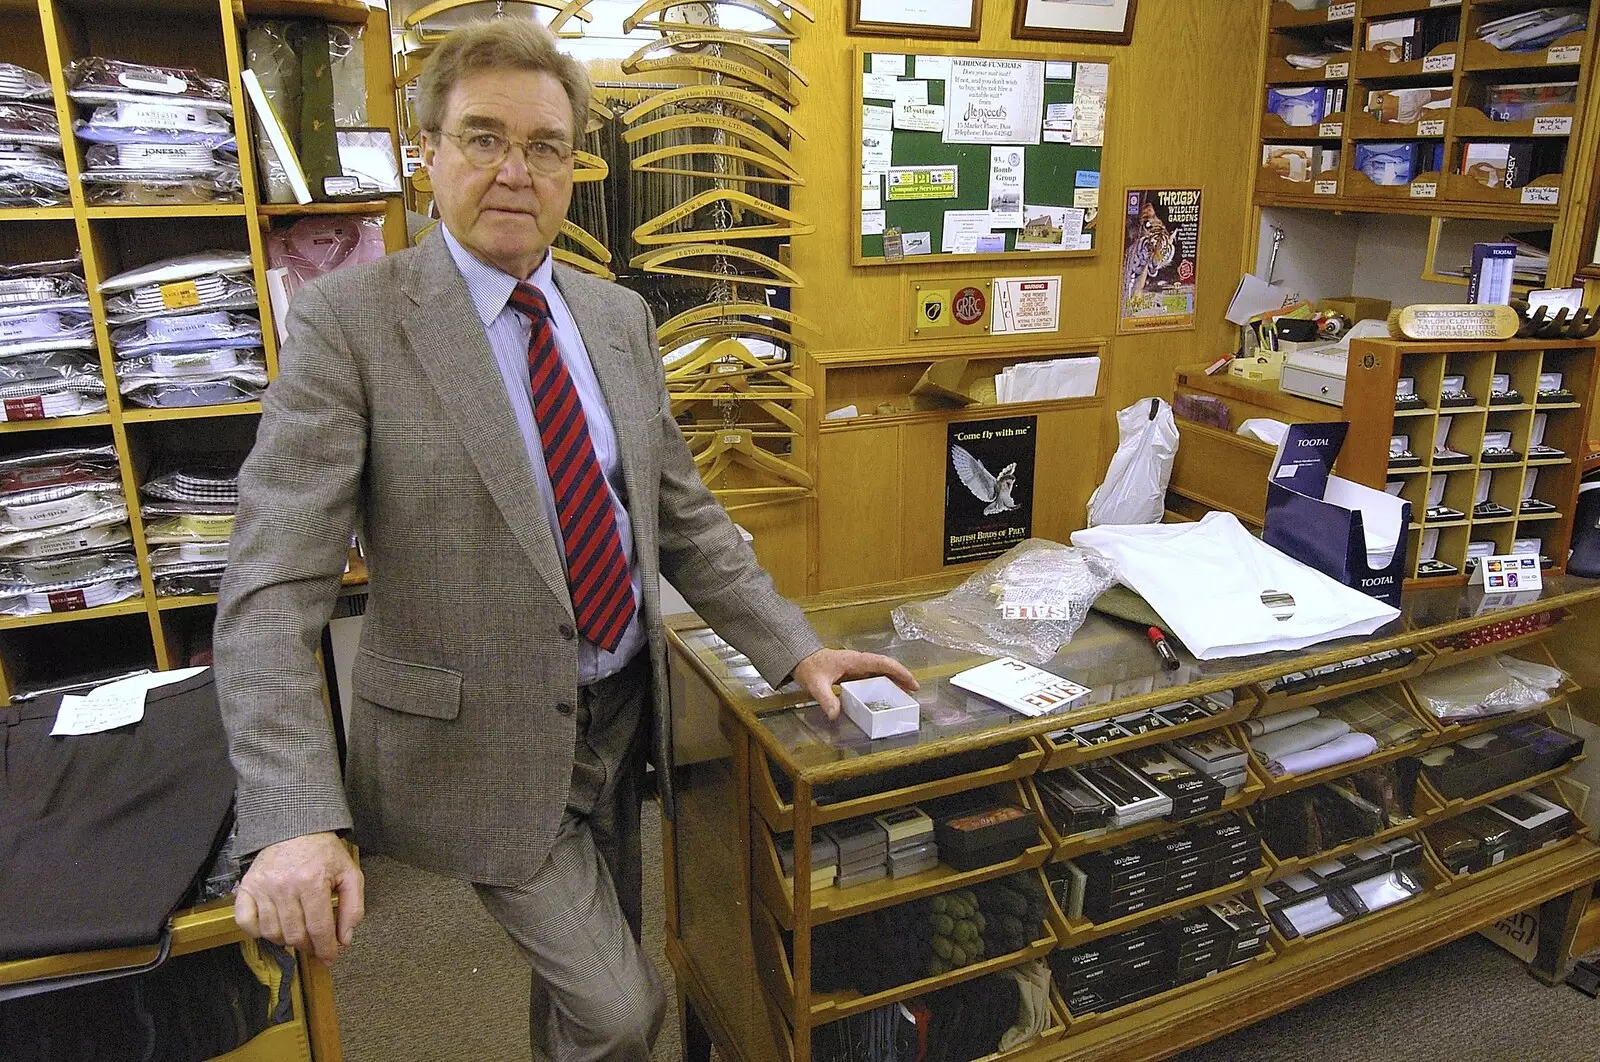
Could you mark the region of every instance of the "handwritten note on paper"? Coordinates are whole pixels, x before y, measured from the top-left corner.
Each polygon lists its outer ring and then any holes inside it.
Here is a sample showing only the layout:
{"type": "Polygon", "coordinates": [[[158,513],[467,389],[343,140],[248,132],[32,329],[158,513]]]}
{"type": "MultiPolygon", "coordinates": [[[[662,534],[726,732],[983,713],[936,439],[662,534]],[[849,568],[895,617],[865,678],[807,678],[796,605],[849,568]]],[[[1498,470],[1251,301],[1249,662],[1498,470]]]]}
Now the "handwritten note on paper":
{"type": "Polygon", "coordinates": [[[179,682],[205,671],[205,667],[190,668],[135,676],[100,686],[83,696],[64,695],[51,732],[51,736],[76,736],[102,732],[138,722],[143,718],[146,694],[151,690],[179,682]]]}

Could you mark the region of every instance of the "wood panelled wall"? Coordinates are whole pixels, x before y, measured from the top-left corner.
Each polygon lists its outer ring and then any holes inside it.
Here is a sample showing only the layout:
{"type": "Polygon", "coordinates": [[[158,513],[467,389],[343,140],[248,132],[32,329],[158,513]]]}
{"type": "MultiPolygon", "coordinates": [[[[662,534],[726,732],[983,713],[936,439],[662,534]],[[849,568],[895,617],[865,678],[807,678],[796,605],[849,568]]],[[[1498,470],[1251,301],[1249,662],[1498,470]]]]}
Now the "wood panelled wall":
{"type": "MultiPolygon", "coordinates": [[[[823,335],[814,350],[871,354],[897,349],[956,354],[971,352],[955,343],[905,343],[906,279],[1059,273],[1063,276],[1062,327],[1056,338],[1077,348],[1087,341],[1105,345],[1099,439],[1087,431],[1081,449],[1097,481],[1116,442],[1114,411],[1143,396],[1171,394],[1174,367],[1215,358],[1233,345],[1223,317],[1252,233],[1249,194],[1257,97],[1257,53],[1266,6],[1253,0],[1139,0],[1133,44],[1123,47],[1019,41],[1010,38],[1013,0],[984,0],[982,40],[976,44],[848,36],[844,31],[844,0],[813,5],[818,19],[795,44],[794,59],[811,80],[798,111],[811,135],[793,148],[807,185],[794,191],[792,208],[818,224],[817,234],[793,240],[792,263],[807,284],[794,294],[794,309],[820,324],[823,335]],[[852,267],[852,197],[858,194],[856,152],[851,142],[855,46],[885,51],[960,55],[965,50],[1109,60],[1111,77],[1098,256],[1085,259],[1044,259],[1034,262],[852,267]],[[1120,260],[1119,205],[1123,188],[1130,186],[1200,186],[1204,191],[1197,330],[1134,336],[1116,336],[1120,260]]],[[[740,515],[785,593],[819,590],[817,552],[831,536],[818,534],[814,505],[803,504],[740,515]]],[[[813,467],[821,494],[849,486],[828,482],[842,470],[813,467]]],[[[888,555],[876,583],[897,576],[895,560],[888,555]]],[[[1037,350],[1041,336],[1009,341],[1037,350]]],[[[994,352],[1007,341],[990,339],[983,349],[994,352]]],[[[815,422],[826,412],[818,402],[811,414],[815,422]]]]}

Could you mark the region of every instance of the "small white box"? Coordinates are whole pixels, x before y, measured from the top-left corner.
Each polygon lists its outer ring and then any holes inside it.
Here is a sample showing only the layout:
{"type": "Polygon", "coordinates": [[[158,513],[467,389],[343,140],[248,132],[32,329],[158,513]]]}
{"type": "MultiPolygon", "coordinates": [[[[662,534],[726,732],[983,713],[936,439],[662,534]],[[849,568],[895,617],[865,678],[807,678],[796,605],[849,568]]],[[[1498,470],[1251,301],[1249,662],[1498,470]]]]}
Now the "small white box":
{"type": "Polygon", "coordinates": [[[841,684],[841,700],[845,714],[872,739],[884,738],[918,731],[920,726],[920,711],[918,701],[887,677],[879,677],[845,682],[841,684]]]}

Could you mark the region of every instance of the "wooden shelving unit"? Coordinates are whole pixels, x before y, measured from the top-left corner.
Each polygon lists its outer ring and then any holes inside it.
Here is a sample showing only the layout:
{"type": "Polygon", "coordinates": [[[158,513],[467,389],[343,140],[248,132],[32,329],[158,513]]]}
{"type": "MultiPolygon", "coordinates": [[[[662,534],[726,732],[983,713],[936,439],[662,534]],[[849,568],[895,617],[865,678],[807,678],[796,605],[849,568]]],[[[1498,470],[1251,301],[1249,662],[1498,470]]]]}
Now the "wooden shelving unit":
{"type": "Polygon", "coordinates": [[[1572,188],[1577,152],[1565,148],[1578,143],[1583,105],[1589,91],[1596,12],[1591,2],[1588,29],[1531,52],[1500,52],[1476,37],[1481,24],[1534,6],[1511,0],[1347,0],[1304,12],[1284,0],[1268,0],[1258,145],[1294,144],[1340,151],[1337,172],[1286,174],[1261,166],[1255,182],[1256,205],[1553,223],[1581,190],[1572,188]],[[1478,141],[1516,141],[1554,149],[1559,158],[1549,173],[1520,188],[1492,188],[1461,172],[1465,146],[1478,141]],[[1547,109],[1538,120],[1495,122],[1483,109],[1490,85],[1576,80],[1576,102],[1547,109]],[[1357,166],[1357,146],[1374,142],[1407,142],[1443,146],[1442,166],[1427,166],[1404,184],[1377,184],[1357,166]],[[1371,24],[1402,18],[1428,19],[1456,28],[1453,38],[1412,59],[1395,62],[1383,51],[1364,48],[1371,24]],[[1267,89],[1285,87],[1343,87],[1346,107],[1308,124],[1291,126],[1267,108],[1267,89]],[[1451,91],[1451,106],[1381,119],[1367,110],[1371,90],[1429,87],[1451,91]],[[1351,47],[1315,69],[1300,70],[1287,63],[1286,55],[1321,54],[1334,39],[1351,47]]]}
{"type": "MultiPolygon", "coordinates": [[[[703,1025],[724,1059],[806,1059],[815,1027],[1025,961],[1051,948],[1077,945],[1227,896],[1251,897],[1253,886],[1379,839],[1423,836],[1427,827],[1516,791],[1549,785],[1578,761],[1468,799],[1448,800],[1421,781],[1410,819],[1314,856],[1281,858],[1263,846],[1263,864],[1247,878],[1105,924],[1067,918],[1051,897],[1050,937],[980,964],[866,996],[811,991],[812,931],[820,925],[1039,866],[1134,841],[1175,827],[1163,819],[1116,831],[1062,837],[1041,815],[1045,851],[1033,847],[1016,860],[960,874],[948,869],[846,889],[809,889],[810,830],[822,822],[914,803],[931,795],[988,785],[1019,792],[1022,806],[1040,809],[1032,775],[1080,757],[1046,735],[1069,723],[1090,722],[1230,688],[1245,715],[1316,703],[1388,686],[1418,729],[1406,745],[1308,775],[1270,779],[1252,762],[1247,785],[1222,808],[1250,815],[1260,800],[1566,706],[1570,686],[1538,708],[1456,729],[1431,719],[1410,684],[1442,666],[1439,642],[1509,619],[1560,612],[1600,596],[1600,587],[1555,577],[1540,601],[1479,617],[1460,603],[1470,591],[1457,587],[1421,589],[1407,605],[1413,619],[1393,635],[1278,660],[1191,673],[1178,685],[1100,703],[1062,716],[960,727],[948,735],[927,733],[948,705],[939,682],[982,657],[948,651],[914,669],[925,690],[923,731],[913,740],[857,741],[848,722],[837,724],[843,743],[830,758],[828,731],[781,721],[793,699],[752,700],[702,649],[700,620],[689,615],[669,620],[669,644],[674,657],[676,727],[717,732],[727,741],[680,760],[679,813],[666,829],[668,952],[689,1007],[691,1031],[703,1025]],[[846,780],[864,784],[884,770],[1028,740],[1038,751],[1010,756],[978,777],[954,777],[819,805],[815,793],[846,780]],[[1390,671],[1286,697],[1263,693],[1271,678],[1398,647],[1416,649],[1417,660],[1390,671]],[[796,837],[795,887],[783,885],[773,838],[779,830],[796,837]],[[776,801],[778,775],[792,800],[776,801]]],[[[1063,1059],[1155,1059],[1206,1040],[1490,924],[1504,915],[1543,903],[1552,927],[1576,926],[1600,871],[1600,848],[1579,836],[1478,874],[1453,878],[1425,845],[1425,892],[1410,902],[1302,941],[1282,941],[1251,963],[1101,1015],[1061,1014],[1067,1034],[1000,1055],[1009,1062],[1063,1059]]],[[[1096,667],[1127,683],[1155,663],[1136,633],[1091,619],[1053,665],[1092,684],[1096,667]]],[[[905,598],[838,593],[802,603],[823,637],[848,645],[879,645],[889,609],[905,598]]],[[[1553,930],[1532,970],[1548,979],[1561,969],[1571,935],[1553,930]]],[[[1551,662],[1539,639],[1551,627],[1489,648],[1551,662]]],[[[1248,747],[1235,712],[1208,721],[1248,747]]],[[[1143,736],[1082,751],[1096,758],[1147,743],[1143,736]]],[[[925,597],[954,584],[948,577],[919,586],[925,597]]]]}
{"type": "MultiPolygon", "coordinates": [[[[81,108],[66,96],[65,67],[73,59],[90,55],[194,68],[229,85],[243,188],[240,202],[166,206],[107,205],[89,202],[80,179],[83,148],[71,134],[64,137],[63,152],[71,187],[67,206],[0,208],[0,258],[9,262],[81,253],[101,365],[109,390],[107,413],[0,424],[0,452],[13,453],[55,445],[112,443],[117,450],[143,597],[96,608],[0,619],[0,703],[20,686],[97,666],[171,668],[185,664],[187,638],[210,627],[216,595],[156,596],[139,504],[139,486],[156,454],[175,448],[190,454],[249,448],[261,409],[260,402],[186,408],[135,408],[119,401],[105,305],[97,286],[110,275],[175,254],[218,248],[247,251],[251,256],[269,378],[276,375],[278,354],[266,285],[265,230],[308,213],[381,215],[390,249],[405,246],[404,217],[397,200],[284,207],[259,203],[251,112],[240,79],[246,18],[298,17],[366,26],[369,125],[394,127],[394,104],[389,70],[387,13],[353,0],[32,0],[0,5],[0,59],[32,69],[50,80],[61,129],[71,130],[81,108]]],[[[313,959],[303,959],[295,990],[295,1022],[276,1027],[227,1057],[232,1062],[298,1059],[337,1062],[338,1040],[328,976],[313,959]]],[[[225,901],[176,916],[173,954],[237,943],[230,902],[225,901]]],[[[127,955],[95,953],[0,965],[0,982],[125,964],[127,955]]]]}

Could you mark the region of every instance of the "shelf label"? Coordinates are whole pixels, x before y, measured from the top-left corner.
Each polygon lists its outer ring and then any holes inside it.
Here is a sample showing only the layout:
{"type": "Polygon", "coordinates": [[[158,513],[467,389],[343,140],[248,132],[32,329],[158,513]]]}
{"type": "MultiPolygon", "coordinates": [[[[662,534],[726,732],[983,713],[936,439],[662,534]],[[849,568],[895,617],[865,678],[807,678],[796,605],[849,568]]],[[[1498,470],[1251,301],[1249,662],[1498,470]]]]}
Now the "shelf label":
{"type": "Polygon", "coordinates": [[[1570,135],[1573,121],[1572,117],[1539,117],[1534,119],[1533,128],[1533,134],[1537,136],[1570,135]]]}
{"type": "Polygon", "coordinates": [[[1437,197],[1437,182],[1417,182],[1410,185],[1409,193],[1411,198],[1424,199],[1429,199],[1437,197]]]}
{"type": "Polygon", "coordinates": [[[1321,195],[1336,195],[1338,192],[1338,182],[1335,180],[1319,180],[1314,183],[1314,194],[1321,195]]]}
{"type": "Polygon", "coordinates": [[[166,309],[180,309],[199,305],[200,299],[197,286],[193,280],[162,284],[158,288],[163,305],[166,309]]]}
{"type": "Polygon", "coordinates": [[[1552,47],[1547,51],[1547,63],[1552,65],[1561,64],[1578,64],[1581,60],[1582,45],[1577,45],[1572,46],[1552,47]]]}
{"type": "Polygon", "coordinates": [[[1449,6],[1460,6],[1462,0],[1430,0],[1429,4],[1430,8],[1437,8],[1449,6]]]}
{"type": "Polygon", "coordinates": [[[1337,138],[1342,136],[1342,123],[1338,122],[1325,122],[1320,124],[1318,136],[1322,138],[1337,138]]]}
{"type": "Polygon", "coordinates": [[[1521,204],[1526,205],[1558,205],[1560,188],[1548,186],[1527,186],[1521,189],[1521,204]]]}
{"type": "Polygon", "coordinates": [[[1456,65],[1456,56],[1453,52],[1445,55],[1428,56],[1423,59],[1421,72],[1428,73],[1449,72],[1454,70],[1456,65]]]}
{"type": "Polygon", "coordinates": [[[1417,136],[1443,136],[1445,131],[1445,121],[1441,119],[1436,119],[1417,122],[1417,136]]]}
{"type": "Polygon", "coordinates": [[[1331,22],[1350,19],[1354,19],[1356,4],[1351,0],[1350,2],[1330,3],[1327,13],[1327,20],[1331,22]]]}
{"type": "Polygon", "coordinates": [[[1347,62],[1332,64],[1326,64],[1324,73],[1326,79],[1342,79],[1348,77],[1349,73],[1349,63],[1347,62]]]}

